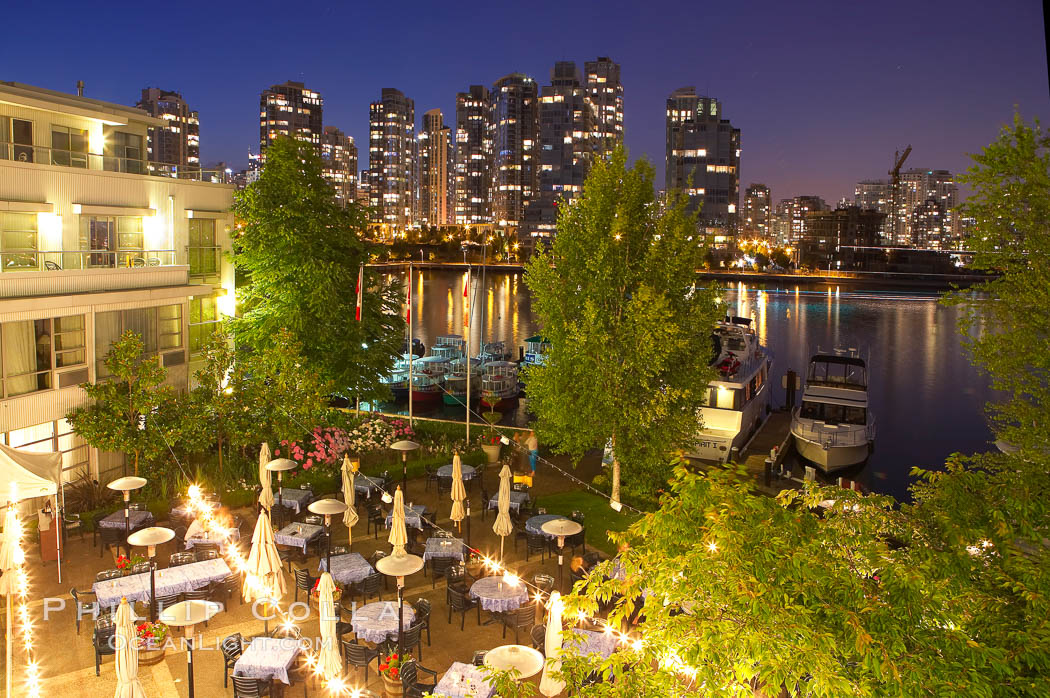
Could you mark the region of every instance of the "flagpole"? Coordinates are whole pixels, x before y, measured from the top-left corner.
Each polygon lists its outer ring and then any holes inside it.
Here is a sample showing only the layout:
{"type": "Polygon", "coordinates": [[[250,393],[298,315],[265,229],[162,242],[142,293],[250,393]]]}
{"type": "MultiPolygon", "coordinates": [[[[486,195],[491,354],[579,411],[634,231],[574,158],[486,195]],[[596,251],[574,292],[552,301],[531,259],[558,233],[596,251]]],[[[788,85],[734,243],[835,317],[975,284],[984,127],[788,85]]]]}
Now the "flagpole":
{"type": "MultiPolygon", "coordinates": [[[[356,314],[356,319],[359,324],[359,329],[361,329],[360,324],[362,320],[363,290],[363,285],[364,263],[359,264],[359,271],[357,285],[356,314]]],[[[360,417],[360,386],[358,385],[356,400],[356,408],[355,410],[357,417],[360,417]]],[[[367,345],[363,348],[367,351],[367,345]]]]}
{"type": "Polygon", "coordinates": [[[408,342],[407,342],[409,357],[409,382],[408,389],[410,426],[414,426],[413,400],[414,384],[413,373],[414,355],[413,336],[412,303],[413,264],[410,260],[409,264],[408,285],[408,292],[407,297],[408,307],[406,312],[408,323],[408,342]]]}
{"type": "Polygon", "coordinates": [[[471,382],[472,365],[471,360],[471,333],[470,320],[472,312],[472,305],[470,302],[470,290],[471,272],[469,264],[467,270],[466,282],[464,290],[464,301],[467,305],[466,321],[465,325],[467,346],[466,344],[466,369],[467,373],[466,382],[466,439],[469,445],[470,433],[471,382]]]}

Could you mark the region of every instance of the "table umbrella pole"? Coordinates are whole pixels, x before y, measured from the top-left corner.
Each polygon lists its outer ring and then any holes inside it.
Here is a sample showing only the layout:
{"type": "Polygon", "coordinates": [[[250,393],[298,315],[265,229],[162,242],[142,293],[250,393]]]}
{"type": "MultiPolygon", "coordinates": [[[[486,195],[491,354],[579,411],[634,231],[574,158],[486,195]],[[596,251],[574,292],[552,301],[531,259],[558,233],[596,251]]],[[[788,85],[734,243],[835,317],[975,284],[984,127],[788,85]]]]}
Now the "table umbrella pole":
{"type": "Polygon", "coordinates": [[[125,549],[129,562],[131,557],[130,544],[127,539],[130,535],[130,512],[129,508],[130,492],[125,490],[124,495],[124,509],[125,531],[125,549]]]}
{"type": "Polygon", "coordinates": [[[150,564],[150,618],[151,622],[157,621],[156,614],[155,587],[155,571],[156,567],[155,562],[155,558],[151,555],[150,564]]]}
{"type": "Polygon", "coordinates": [[[404,577],[397,577],[399,610],[398,631],[398,650],[399,658],[404,658],[404,640],[403,635],[404,629],[403,625],[404,599],[404,577]]]}
{"type": "Polygon", "coordinates": [[[325,514],[325,519],[326,551],[326,571],[331,572],[331,539],[330,516],[325,514]]]}
{"type": "Polygon", "coordinates": [[[563,552],[564,544],[564,537],[558,537],[558,546],[559,552],[558,556],[559,574],[558,588],[564,592],[563,582],[564,560],[563,552]]]}
{"type": "Polygon", "coordinates": [[[12,659],[13,653],[13,632],[12,609],[12,599],[13,589],[8,591],[7,597],[6,618],[6,629],[5,633],[6,639],[6,696],[12,696],[13,663],[12,659]]]}
{"type": "Polygon", "coordinates": [[[193,645],[192,630],[190,630],[186,639],[187,645],[187,656],[188,660],[187,664],[188,680],[188,688],[189,698],[194,698],[194,681],[193,658],[193,645]]]}

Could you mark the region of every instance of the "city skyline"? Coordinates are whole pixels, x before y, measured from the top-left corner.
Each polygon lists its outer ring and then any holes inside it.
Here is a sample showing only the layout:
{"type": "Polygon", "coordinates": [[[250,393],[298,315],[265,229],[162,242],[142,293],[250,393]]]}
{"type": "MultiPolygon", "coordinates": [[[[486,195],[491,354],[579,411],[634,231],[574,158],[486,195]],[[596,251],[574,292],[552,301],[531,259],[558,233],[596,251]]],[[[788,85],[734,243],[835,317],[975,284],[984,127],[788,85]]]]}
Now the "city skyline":
{"type": "MultiPolygon", "coordinates": [[[[911,166],[962,172],[973,153],[1010,119],[1015,104],[1026,118],[1050,116],[1040,6],[1016,1],[992,8],[971,1],[952,7],[952,12],[897,3],[870,17],[862,8],[815,4],[818,15],[766,2],[749,8],[709,7],[701,17],[689,6],[668,5],[637,10],[627,6],[562,7],[544,6],[528,18],[502,6],[477,17],[467,12],[454,21],[434,8],[420,7],[402,33],[393,39],[367,30],[382,18],[382,10],[327,8],[316,14],[282,17],[282,41],[309,51],[265,51],[271,13],[241,3],[216,7],[204,24],[168,17],[177,31],[185,21],[190,43],[208,50],[181,52],[178,62],[148,55],[129,63],[120,47],[96,46],[93,62],[86,66],[59,42],[49,57],[1,77],[72,93],[77,79],[85,81],[85,96],[132,105],[146,86],[178,91],[201,117],[201,162],[246,165],[248,151],[258,149],[257,108],[260,91],[288,80],[303,81],[325,98],[325,120],[362,144],[368,140],[368,106],[384,87],[395,87],[416,103],[418,114],[436,108],[454,115],[456,95],[474,84],[491,85],[502,76],[519,71],[542,84],[558,60],[586,61],[606,55],[623,67],[626,143],[633,158],[646,155],[655,167],[657,186],[663,186],[664,105],[671,91],[694,84],[698,94],[717,98],[743,136],[740,183],[765,182],[775,200],[812,193],[832,202],[851,194],[858,180],[886,177],[894,151],[912,143],[911,166]],[[319,26],[346,26],[348,52],[315,41],[319,26]],[[518,34],[508,38],[488,29],[502,22],[513,22],[518,34]],[[696,33],[704,26],[727,27],[698,43],[696,33]],[[931,73],[930,55],[947,56],[944,67],[931,73]],[[420,64],[412,47],[427,46],[427,60],[420,64]],[[983,40],[963,44],[980,25],[983,40]],[[623,37],[623,26],[632,26],[630,42],[623,37]],[[234,76],[215,65],[235,65],[234,76]],[[903,27],[894,18],[907,15],[911,20],[903,27]]],[[[13,37],[0,51],[8,66],[17,65],[32,39],[13,37]]],[[[94,20],[118,29],[126,20],[100,13],[94,20]]],[[[16,6],[12,22],[29,9],[16,6]]]]}

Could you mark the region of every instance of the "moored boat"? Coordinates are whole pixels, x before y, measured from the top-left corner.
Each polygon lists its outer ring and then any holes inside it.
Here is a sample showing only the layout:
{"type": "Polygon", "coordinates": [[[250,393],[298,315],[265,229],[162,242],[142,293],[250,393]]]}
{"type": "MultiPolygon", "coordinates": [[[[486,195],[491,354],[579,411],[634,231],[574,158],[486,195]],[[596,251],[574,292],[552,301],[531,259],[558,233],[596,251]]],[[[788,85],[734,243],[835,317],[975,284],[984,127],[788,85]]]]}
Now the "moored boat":
{"type": "Polygon", "coordinates": [[[510,405],[518,399],[520,389],[518,382],[518,367],[516,363],[508,361],[491,361],[482,364],[481,385],[481,398],[483,403],[494,410],[510,405]]]}

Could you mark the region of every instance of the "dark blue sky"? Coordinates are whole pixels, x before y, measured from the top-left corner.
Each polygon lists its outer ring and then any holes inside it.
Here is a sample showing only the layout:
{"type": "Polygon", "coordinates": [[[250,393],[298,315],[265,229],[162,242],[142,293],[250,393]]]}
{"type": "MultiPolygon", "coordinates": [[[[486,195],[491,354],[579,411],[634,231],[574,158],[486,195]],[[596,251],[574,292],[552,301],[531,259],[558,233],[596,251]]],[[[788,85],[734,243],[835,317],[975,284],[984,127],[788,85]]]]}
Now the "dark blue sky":
{"type": "Polygon", "coordinates": [[[895,150],[911,142],[914,150],[906,166],[962,170],[968,163],[966,155],[990,141],[1017,105],[1026,117],[1050,117],[1041,4],[1034,0],[823,2],[563,2],[245,2],[173,3],[47,3],[48,19],[37,3],[8,3],[0,49],[0,78],[72,92],[77,79],[85,80],[87,96],[131,104],[145,85],[177,90],[200,112],[203,162],[225,160],[244,165],[248,148],[258,149],[258,94],[268,85],[294,78],[321,92],[325,100],[324,121],[353,135],[362,150],[361,168],[366,167],[368,105],[384,86],[397,87],[415,100],[418,121],[425,110],[439,106],[453,122],[455,93],[474,83],[489,84],[512,71],[527,72],[544,85],[555,60],[582,61],[605,54],[622,64],[627,142],[633,156],[646,155],[656,164],[658,185],[663,179],[664,101],[671,90],[687,84],[722,100],[724,113],[742,132],[741,189],[754,180],[769,184],[776,199],[815,192],[833,203],[861,178],[886,176],[895,150]]]}

